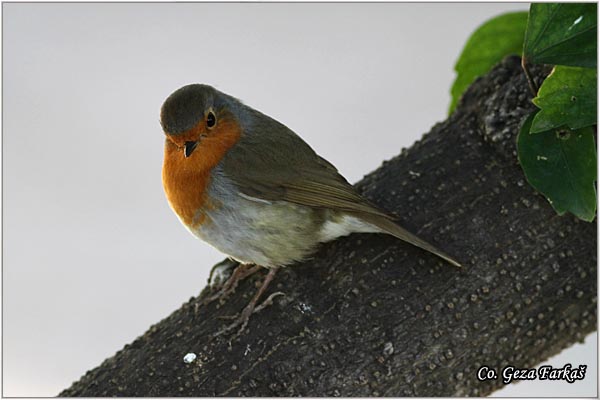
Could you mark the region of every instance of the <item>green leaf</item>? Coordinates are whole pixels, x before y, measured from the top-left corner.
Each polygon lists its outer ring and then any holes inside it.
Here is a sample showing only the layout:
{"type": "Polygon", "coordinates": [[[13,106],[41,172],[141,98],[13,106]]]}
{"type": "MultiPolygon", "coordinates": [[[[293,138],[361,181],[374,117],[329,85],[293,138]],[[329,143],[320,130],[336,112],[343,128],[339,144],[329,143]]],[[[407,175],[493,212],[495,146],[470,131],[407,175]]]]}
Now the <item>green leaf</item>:
{"type": "Polygon", "coordinates": [[[592,68],[597,66],[597,5],[593,3],[535,3],[531,5],[524,45],[524,57],[530,62],[586,67],[592,68]]]}
{"type": "Polygon", "coordinates": [[[533,100],[534,104],[541,109],[534,118],[531,129],[531,133],[541,132],[566,125],[573,130],[596,124],[597,120],[597,69],[557,66],[545,80],[540,88],[537,96],[533,100]]]}
{"type": "Polygon", "coordinates": [[[522,127],[517,140],[519,161],[529,182],[533,187],[546,196],[557,213],[561,215],[568,211],[574,214],[582,220],[590,221],[594,219],[596,207],[596,192],[594,183],[596,179],[596,155],[593,129],[589,127],[576,130],[554,129],[535,134],[530,134],[530,127],[536,114],[531,114],[525,121],[522,127]]]}
{"type": "Polygon", "coordinates": [[[449,108],[449,114],[453,112],[462,94],[476,78],[485,74],[496,64],[508,55],[514,54],[521,55],[523,40],[527,22],[527,12],[513,12],[498,16],[484,23],[470,36],[455,66],[457,76],[451,89],[451,104],[449,108]]]}

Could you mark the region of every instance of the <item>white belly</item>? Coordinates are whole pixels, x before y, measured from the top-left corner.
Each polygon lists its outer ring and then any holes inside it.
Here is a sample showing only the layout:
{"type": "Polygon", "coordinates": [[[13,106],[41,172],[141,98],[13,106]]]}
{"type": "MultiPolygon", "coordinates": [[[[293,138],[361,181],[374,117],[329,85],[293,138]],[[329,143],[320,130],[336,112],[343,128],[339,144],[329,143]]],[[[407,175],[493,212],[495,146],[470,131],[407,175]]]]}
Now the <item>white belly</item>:
{"type": "Polygon", "coordinates": [[[356,218],[325,210],[279,201],[272,202],[253,198],[239,193],[231,181],[216,168],[213,172],[213,176],[220,176],[209,185],[208,195],[216,204],[216,208],[207,210],[203,225],[191,231],[193,234],[229,256],[241,262],[270,267],[284,266],[306,258],[315,251],[319,243],[326,242],[353,232],[377,232],[378,229],[356,218]]]}

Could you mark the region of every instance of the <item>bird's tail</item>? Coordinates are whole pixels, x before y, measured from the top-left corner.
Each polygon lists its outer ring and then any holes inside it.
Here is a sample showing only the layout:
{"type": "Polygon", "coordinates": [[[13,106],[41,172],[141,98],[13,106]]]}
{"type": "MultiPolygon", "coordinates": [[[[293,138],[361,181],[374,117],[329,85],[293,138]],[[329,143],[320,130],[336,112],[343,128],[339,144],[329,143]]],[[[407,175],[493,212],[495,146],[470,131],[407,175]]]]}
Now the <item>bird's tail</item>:
{"type": "Polygon", "coordinates": [[[377,227],[382,231],[423,249],[431,253],[440,257],[455,266],[459,267],[463,266],[458,261],[432,245],[406,230],[393,221],[381,215],[363,213],[356,216],[366,222],[377,227]]]}

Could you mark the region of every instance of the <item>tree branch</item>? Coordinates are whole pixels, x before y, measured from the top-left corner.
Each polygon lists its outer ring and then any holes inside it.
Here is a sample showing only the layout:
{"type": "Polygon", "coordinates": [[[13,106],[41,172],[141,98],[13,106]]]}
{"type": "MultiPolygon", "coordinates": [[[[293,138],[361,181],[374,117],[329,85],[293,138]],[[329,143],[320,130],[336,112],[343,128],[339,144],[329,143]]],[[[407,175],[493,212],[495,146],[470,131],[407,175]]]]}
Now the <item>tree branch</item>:
{"type": "MultiPolygon", "coordinates": [[[[466,266],[460,270],[421,250],[386,235],[358,234],[323,245],[312,260],[281,270],[266,295],[279,290],[286,294],[275,299],[273,305],[252,316],[246,333],[229,344],[227,338],[209,338],[227,322],[218,317],[238,313],[248,301],[264,272],[247,279],[225,303],[196,307],[208,293],[207,289],[62,392],[60,396],[325,396],[425,396],[486,395],[502,385],[500,380],[478,382],[475,372],[482,364],[499,369],[510,364],[521,368],[532,367],[595,330],[596,321],[596,226],[567,216],[558,217],[547,202],[529,186],[516,159],[515,138],[523,119],[533,108],[528,86],[517,57],[507,58],[488,75],[477,80],[465,94],[456,112],[400,155],[388,161],[356,185],[362,193],[379,206],[398,215],[403,225],[461,260],[466,266]],[[185,364],[182,357],[191,351],[199,356],[194,362],[185,364]]],[[[548,72],[532,66],[531,73],[539,78],[548,72]]]]}

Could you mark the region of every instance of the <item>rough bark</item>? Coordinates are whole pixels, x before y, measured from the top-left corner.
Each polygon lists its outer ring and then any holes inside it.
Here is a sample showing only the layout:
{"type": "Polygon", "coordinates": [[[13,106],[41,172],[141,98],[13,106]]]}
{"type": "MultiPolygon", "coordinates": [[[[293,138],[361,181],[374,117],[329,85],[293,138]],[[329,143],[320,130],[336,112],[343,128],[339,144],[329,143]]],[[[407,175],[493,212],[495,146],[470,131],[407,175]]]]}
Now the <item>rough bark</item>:
{"type": "MultiPolygon", "coordinates": [[[[583,223],[569,215],[558,217],[546,200],[528,185],[516,158],[515,138],[524,116],[534,108],[519,58],[510,57],[469,88],[456,112],[446,121],[435,126],[423,138],[356,184],[372,202],[398,215],[405,226],[460,259],[466,265],[460,270],[421,250],[385,235],[357,234],[324,245],[312,260],[280,271],[268,292],[283,291],[285,295],[251,318],[247,331],[229,344],[228,337],[209,338],[227,322],[218,317],[238,313],[256,289],[255,285],[265,276],[262,271],[242,283],[235,294],[223,303],[196,308],[209,289],[185,304],[61,393],[65,396],[339,396],[430,396],[485,395],[502,386],[501,380],[477,381],[476,370],[483,365],[499,368],[508,365],[532,367],[582,338],[596,328],[596,223],[583,223]],[[199,357],[188,365],[182,358],[190,351],[199,357]]],[[[549,71],[539,67],[535,72],[538,79],[549,71]]]]}

